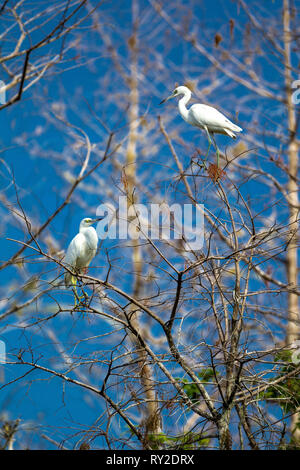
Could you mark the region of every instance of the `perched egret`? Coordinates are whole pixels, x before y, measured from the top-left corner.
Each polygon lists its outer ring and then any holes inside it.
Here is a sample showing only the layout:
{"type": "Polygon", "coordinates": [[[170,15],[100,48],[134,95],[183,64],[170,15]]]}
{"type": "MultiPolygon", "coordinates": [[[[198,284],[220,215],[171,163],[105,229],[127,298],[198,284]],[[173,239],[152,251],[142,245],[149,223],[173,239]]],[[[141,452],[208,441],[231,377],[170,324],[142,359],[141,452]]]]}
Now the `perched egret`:
{"type": "Polygon", "coordinates": [[[162,100],[160,104],[164,103],[168,100],[177,96],[183,96],[178,103],[179,112],[183,119],[190,124],[205,130],[207,134],[209,142],[209,145],[206,157],[207,157],[211,144],[211,136],[217,153],[217,165],[219,168],[219,151],[214,138],[215,133],[227,135],[235,139],[236,137],[235,133],[241,132],[242,129],[233,123],[221,113],[213,107],[203,104],[194,104],[187,110],[186,105],[189,101],[192,94],[189,88],[185,86],[178,86],[170,96],[163,100],[162,100]]]}
{"type": "MultiPolygon", "coordinates": [[[[79,274],[85,271],[96,254],[98,242],[97,231],[91,226],[104,217],[95,219],[85,218],[80,222],[79,233],[73,238],[68,247],[65,259],[65,263],[70,270],[79,274]]],[[[75,286],[77,279],[69,273],[67,271],[64,278],[66,287],[75,286]]]]}

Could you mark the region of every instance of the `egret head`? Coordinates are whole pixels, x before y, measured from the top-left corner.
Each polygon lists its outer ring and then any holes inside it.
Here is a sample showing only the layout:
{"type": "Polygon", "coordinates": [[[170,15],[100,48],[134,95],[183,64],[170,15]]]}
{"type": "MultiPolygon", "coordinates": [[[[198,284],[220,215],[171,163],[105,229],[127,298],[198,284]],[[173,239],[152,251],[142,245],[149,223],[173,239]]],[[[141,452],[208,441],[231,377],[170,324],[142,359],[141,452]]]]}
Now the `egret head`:
{"type": "Polygon", "coordinates": [[[103,219],[103,217],[100,217],[95,219],[89,218],[84,218],[80,223],[80,229],[82,228],[86,228],[94,224],[103,219]]]}
{"type": "Polygon", "coordinates": [[[191,95],[191,91],[185,86],[179,86],[177,87],[176,87],[170,96],[169,96],[165,99],[160,102],[160,104],[162,104],[166,102],[168,100],[177,96],[182,95],[191,95]]]}

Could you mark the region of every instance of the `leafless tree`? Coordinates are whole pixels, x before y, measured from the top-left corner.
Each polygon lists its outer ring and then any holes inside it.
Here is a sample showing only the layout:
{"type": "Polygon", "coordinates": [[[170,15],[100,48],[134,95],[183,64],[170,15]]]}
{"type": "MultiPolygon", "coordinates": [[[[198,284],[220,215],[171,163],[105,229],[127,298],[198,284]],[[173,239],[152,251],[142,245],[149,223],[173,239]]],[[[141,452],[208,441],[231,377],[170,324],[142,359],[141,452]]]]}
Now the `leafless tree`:
{"type": "MultiPolygon", "coordinates": [[[[55,176],[56,205],[51,212],[29,205],[24,191],[8,164],[2,165],[9,185],[1,192],[2,229],[13,252],[4,257],[0,268],[6,280],[1,290],[1,319],[3,333],[13,326],[26,346],[12,345],[8,350],[6,366],[17,370],[16,377],[3,379],[3,392],[21,383],[33,389],[38,380],[56,378],[63,404],[72,402],[74,391],[81,391],[82,406],[93,410],[93,420],[65,431],[40,431],[42,441],[62,448],[225,449],[278,449],[299,448],[300,364],[294,359],[299,338],[298,281],[298,116],[293,97],[298,38],[295,26],[298,12],[287,0],[283,0],[280,12],[267,12],[265,5],[237,0],[234,19],[225,9],[216,31],[206,26],[193,2],[178,1],[168,5],[163,2],[132,0],[122,11],[125,20],[116,22],[120,3],[104,8],[96,2],[58,2],[59,7],[26,12],[27,2],[6,3],[0,12],[11,17],[20,32],[12,50],[4,52],[5,83],[18,88],[3,108],[23,98],[31,85],[54,79],[46,74],[53,67],[55,81],[62,69],[85,66],[91,80],[97,80],[93,100],[79,88],[74,97],[61,82],[54,99],[37,86],[31,91],[45,125],[17,137],[17,144],[41,165],[47,164],[55,176]],[[119,196],[126,196],[128,209],[143,204],[189,204],[204,218],[203,245],[196,249],[184,238],[152,239],[139,212],[131,213],[137,236],[134,240],[101,240],[98,254],[88,272],[77,274],[64,264],[65,246],[73,235],[68,231],[69,221],[95,212],[100,202],[117,204],[119,196]],[[245,129],[238,143],[221,144],[221,169],[215,165],[213,151],[209,155],[210,163],[202,163],[206,152],[206,137],[179,119],[172,105],[161,110],[154,104],[175,82],[186,83],[200,100],[220,108],[245,129]],[[89,296],[75,305],[73,291],[62,286],[65,269],[77,277],[77,290],[85,289],[89,296]],[[47,26],[44,38],[32,38],[42,17],[47,26]],[[47,147],[47,136],[52,135],[64,146],[47,147]],[[80,61],[68,54],[75,45],[80,52],[80,61]],[[181,48],[180,66],[175,63],[174,48],[181,48]],[[272,83],[267,77],[275,74],[280,78],[272,83]],[[35,55],[45,47],[42,58],[35,55]],[[110,63],[101,69],[101,61],[110,63]]],[[[26,421],[14,424],[15,416],[3,420],[3,449],[8,447],[10,438],[26,433],[26,421]]]]}

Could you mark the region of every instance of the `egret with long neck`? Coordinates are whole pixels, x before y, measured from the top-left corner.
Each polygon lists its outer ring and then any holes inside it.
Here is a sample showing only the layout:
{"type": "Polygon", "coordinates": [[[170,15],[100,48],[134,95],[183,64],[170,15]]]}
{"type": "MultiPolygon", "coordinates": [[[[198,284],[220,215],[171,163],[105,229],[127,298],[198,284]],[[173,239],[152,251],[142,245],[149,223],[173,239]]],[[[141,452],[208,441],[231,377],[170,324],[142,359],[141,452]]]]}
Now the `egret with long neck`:
{"type": "Polygon", "coordinates": [[[182,96],[178,103],[179,113],[185,121],[194,126],[205,130],[209,141],[209,145],[206,157],[207,157],[210,147],[212,143],[211,138],[212,138],[217,154],[217,165],[219,168],[219,150],[216,144],[214,136],[215,133],[226,135],[235,139],[236,137],[235,133],[240,133],[243,129],[233,123],[221,113],[213,107],[203,104],[194,104],[188,110],[186,106],[191,98],[192,94],[189,88],[185,86],[178,86],[170,96],[163,100],[162,100],[160,104],[164,103],[168,100],[177,96],[182,96]]]}

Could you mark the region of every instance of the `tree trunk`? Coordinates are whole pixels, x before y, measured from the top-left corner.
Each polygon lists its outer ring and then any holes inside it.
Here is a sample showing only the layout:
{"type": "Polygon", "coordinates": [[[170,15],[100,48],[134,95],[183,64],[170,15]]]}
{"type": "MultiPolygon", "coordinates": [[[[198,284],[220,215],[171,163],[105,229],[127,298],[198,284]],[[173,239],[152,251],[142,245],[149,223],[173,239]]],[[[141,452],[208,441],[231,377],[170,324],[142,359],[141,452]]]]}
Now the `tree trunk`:
{"type": "MultiPolygon", "coordinates": [[[[137,24],[137,1],[133,0],[133,33],[128,42],[131,54],[130,75],[129,85],[130,87],[130,100],[128,113],[129,121],[129,131],[128,144],[126,158],[126,164],[125,177],[127,189],[127,200],[128,206],[137,202],[137,197],[134,193],[136,182],[136,168],[137,152],[136,145],[138,137],[139,114],[138,95],[138,47],[137,24]]],[[[157,403],[155,391],[153,384],[152,373],[151,367],[147,363],[148,358],[146,353],[141,348],[138,342],[134,341],[138,352],[141,380],[146,400],[145,405],[147,412],[143,423],[145,430],[145,444],[147,444],[149,434],[154,435],[161,432],[160,423],[160,415],[157,403]]],[[[132,262],[135,275],[134,281],[133,296],[138,299],[141,292],[142,258],[139,244],[139,240],[132,240],[133,251],[132,262]]],[[[136,331],[142,336],[138,315],[139,313],[134,305],[133,308],[134,313],[131,317],[131,322],[136,331]]]]}
{"type": "MultiPolygon", "coordinates": [[[[295,109],[292,100],[292,95],[291,48],[290,9],[289,0],[284,0],[283,7],[283,13],[285,72],[285,79],[289,133],[288,155],[289,171],[288,192],[290,197],[289,212],[289,227],[290,229],[289,242],[287,249],[287,276],[289,287],[296,287],[298,283],[297,274],[297,247],[298,225],[298,189],[297,180],[298,158],[298,145],[296,137],[296,130],[297,126],[295,109]]],[[[295,293],[289,292],[288,297],[288,322],[286,340],[287,346],[291,346],[296,340],[299,340],[299,308],[298,297],[295,293]]],[[[291,429],[295,442],[300,446],[300,428],[296,429],[296,424],[300,417],[300,413],[296,413],[291,420],[291,429]]]]}

